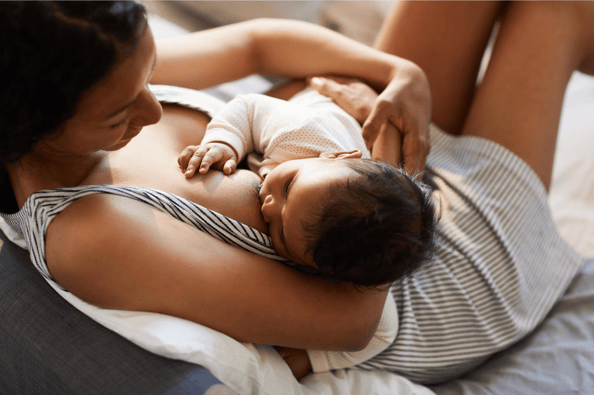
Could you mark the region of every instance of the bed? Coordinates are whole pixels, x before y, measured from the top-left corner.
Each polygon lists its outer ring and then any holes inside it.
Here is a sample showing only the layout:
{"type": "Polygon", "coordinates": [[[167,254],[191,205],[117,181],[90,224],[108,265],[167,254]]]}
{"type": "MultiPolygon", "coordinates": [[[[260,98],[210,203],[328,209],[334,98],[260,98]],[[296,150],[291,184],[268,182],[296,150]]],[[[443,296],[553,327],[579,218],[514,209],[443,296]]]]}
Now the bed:
{"type": "MultiPolygon", "coordinates": [[[[464,377],[444,384],[429,387],[419,386],[395,374],[379,371],[344,370],[310,375],[298,383],[275,351],[268,346],[240,344],[212,331],[178,319],[149,320],[141,314],[116,312],[115,318],[106,317],[75,301],[61,296],[39,275],[30,262],[27,252],[11,241],[10,229],[0,234],[0,394],[231,394],[242,393],[265,394],[312,394],[345,395],[354,394],[588,394],[594,387],[594,260],[589,260],[559,302],[536,331],[509,349],[495,356],[464,377]],[[129,322],[128,327],[122,327],[121,322],[129,322]]],[[[562,234],[582,255],[594,258],[594,160],[587,150],[594,145],[594,78],[575,73],[566,94],[550,199],[555,218],[562,234]]],[[[272,83],[255,75],[247,79],[215,88],[209,92],[225,99],[242,92],[267,90],[272,83]]],[[[151,17],[151,24],[157,37],[183,34],[184,30],[157,17],[151,17]]]]}

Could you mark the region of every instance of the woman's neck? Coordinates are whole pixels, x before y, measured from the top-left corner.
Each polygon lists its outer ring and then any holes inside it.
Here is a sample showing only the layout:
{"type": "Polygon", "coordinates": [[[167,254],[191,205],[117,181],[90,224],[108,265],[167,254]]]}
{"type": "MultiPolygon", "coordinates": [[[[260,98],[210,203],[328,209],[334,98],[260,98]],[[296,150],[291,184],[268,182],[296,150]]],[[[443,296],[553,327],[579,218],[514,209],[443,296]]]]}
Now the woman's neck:
{"type": "Polygon", "coordinates": [[[99,165],[106,158],[107,152],[102,151],[90,155],[73,158],[51,158],[43,157],[33,154],[29,154],[24,157],[17,163],[8,165],[7,168],[13,190],[19,209],[22,207],[30,195],[41,190],[56,188],[71,187],[81,185],[84,181],[99,165]]]}

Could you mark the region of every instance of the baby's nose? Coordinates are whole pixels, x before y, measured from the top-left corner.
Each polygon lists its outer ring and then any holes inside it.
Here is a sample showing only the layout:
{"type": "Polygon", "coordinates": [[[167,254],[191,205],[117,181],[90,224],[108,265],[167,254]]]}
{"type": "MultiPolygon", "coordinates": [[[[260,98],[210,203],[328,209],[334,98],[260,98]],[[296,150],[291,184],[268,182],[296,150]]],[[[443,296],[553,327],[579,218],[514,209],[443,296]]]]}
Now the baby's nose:
{"type": "Polygon", "coordinates": [[[273,206],[273,199],[271,195],[267,195],[261,207],[261,211],[265,222],[270,223],[273,206]]]}

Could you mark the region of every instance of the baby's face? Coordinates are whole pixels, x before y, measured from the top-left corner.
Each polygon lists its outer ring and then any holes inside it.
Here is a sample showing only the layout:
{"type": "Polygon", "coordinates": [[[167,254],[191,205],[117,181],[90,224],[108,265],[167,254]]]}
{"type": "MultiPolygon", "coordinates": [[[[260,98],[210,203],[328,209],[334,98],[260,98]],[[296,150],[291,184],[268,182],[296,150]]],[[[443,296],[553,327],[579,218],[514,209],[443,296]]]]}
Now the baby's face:
{"type": "Polygon", "coordinates": [[[343,183],[356,172],[344,165],[344,160],[318,158],[305,159],[289,161],[279,165],[268,174],[262,184],[259,194],[262,204],[261,210],[265,221],[268,225],[273,246],[279,255],[298,264],[316,267],[311,256],[305,252],[307,246],[303,225],[311,222],[320,212],[327,198],[329,189],[337,183],[343,183]]]}

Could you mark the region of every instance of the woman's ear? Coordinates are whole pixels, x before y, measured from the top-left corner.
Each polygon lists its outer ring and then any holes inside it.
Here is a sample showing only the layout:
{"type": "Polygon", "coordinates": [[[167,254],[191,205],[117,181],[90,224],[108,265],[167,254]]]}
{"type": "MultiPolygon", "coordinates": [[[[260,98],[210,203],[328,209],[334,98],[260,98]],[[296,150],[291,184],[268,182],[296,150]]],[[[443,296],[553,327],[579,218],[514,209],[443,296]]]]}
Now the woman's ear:
{"type": "Polygon", "coordinates": [[[362,152],[360,150],[357,149],[349,151],[333,152],[324,152],[320,154],[320,158],[325,159],[347,159],[354,158],[354,159],[363,157],[362,156],[362,152]]]}

